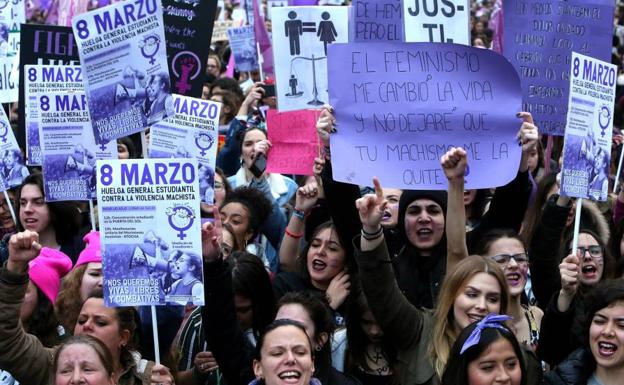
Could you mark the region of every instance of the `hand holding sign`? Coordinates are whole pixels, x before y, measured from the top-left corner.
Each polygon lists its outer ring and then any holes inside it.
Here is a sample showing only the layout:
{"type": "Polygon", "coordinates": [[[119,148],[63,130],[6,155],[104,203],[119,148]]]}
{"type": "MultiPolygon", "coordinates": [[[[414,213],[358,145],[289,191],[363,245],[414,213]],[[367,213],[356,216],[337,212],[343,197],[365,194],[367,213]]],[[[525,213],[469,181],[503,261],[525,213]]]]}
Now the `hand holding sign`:
{"type": "Polygon", "coordinates": [[[329,146],[330,140],[330,133],[335,132],[335,127],[336,121],[333,112],[334,112],[332,107],[328,105],[324,105],[321,111],[321,114],[317,120],[316,127],[318,135],[324,146],[329,146]]]}
{"type": "Polygon", "coordinates": [[[445,175],[449,181],[462,179],[462,183],[467,169],[467,155],[465,149],[461,148],[454,148],[450,149],[447,153],[442,156],[441,160],[441,164],[444,171],[445,175]]]}
{"type": "Polygon", "coordinates": [[[10,272],[17,273],[25,273],[29,262],[37,257],[42,247],[39,243],[39,236],[37,232],[26,230],[25,231],[12,235],[9,241],[9,258],[7,264],[7,268],[10,272]]]}
{"type": "Polygon", "coordinates": [[[386,199],[384,198],[382,188],[378,179],[374,176],[373,181],[375,190],[375,194],[367,194],[355,201],[357,210],[358,208],[360,220],[363,226],[363,230],[367,232],[372,233],[379,231],[383,217],[384,211],[388,203],[386,199]]]}
{"type": "Polygon", "coordinates": [[[580,262],[578,256],[574,254],[569,254],[562,262],[559,266],[561,281],[561,290],[558,297],[557,306],[559,311],[564,312],[568,310],[570,304],[578,289],[579,284],[580,262]]]}
{"type": "Polygon", "coordinates": [[[531,114],[527,112],[520,112],[517,116],[523,119],[523,122],[517,136],[519,143],[522,147],[522,156],[519,171],[523,172],[528,169],[528,159],[531,153],[537,149],[538,138],[538,128],[533,123],[533,119],[531,114]]]}

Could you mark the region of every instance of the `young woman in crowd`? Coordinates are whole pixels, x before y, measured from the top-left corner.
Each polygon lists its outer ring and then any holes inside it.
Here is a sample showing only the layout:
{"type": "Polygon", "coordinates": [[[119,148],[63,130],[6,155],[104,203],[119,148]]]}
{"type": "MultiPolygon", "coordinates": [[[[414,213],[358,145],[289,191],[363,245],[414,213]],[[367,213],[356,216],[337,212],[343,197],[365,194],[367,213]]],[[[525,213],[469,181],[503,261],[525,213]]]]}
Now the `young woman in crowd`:
{"type": "MultiPolygon", "coordinates": [[[[559,276],[560,288],[553,296],[546,310],[542,321],[540,343],[537,351],[540,358],[554,366],[560,362],[571,352],[582,344],[577,335],[570,334],[569,330],[585,316],[585,305],[583,300],[587,293],[600,282],[612,278],[613,264],[609,251],[598,235],[591,230],[582,228],[579,232],[577,250],[572,250],[572,238],[567,239],[563,244],[560,255],[565,256],[559,266],[559,276]]],[[[553,279],[558,278],[553,275],[553,279]]]]}
{"type": "MultiPolygon", "coordinates": [[[[230,276],[227,272],[227,264],[219,255],[219,243],[220,223],[204,223],[202,231],[205,265],[205,292],[206,303],[202,313],[203,325],[207,343],[210,347],[226,380],[229,385],[246,385],[253,377],[251,370],[251,363],[253,359],[252,350],[249,343],[235,321],[235,310],[230,276]]],[[[354,385],[354,380],[335,370],[331,364],[331,347],[330,341],[335,325],[329,306],[323,297],[318,297],[309,292],[292,292],[283,296],[277,305],[276,319],[291,319],[303,323],[315,351],[315,375],[323,384],[334,385],[354,385]]]]}
{"type": "MultiPolygon", "coordinates": [[[[43,187],[43,175],[39,172],[32,172],[16,190],[16,202],[15,211],[19,218],[17,227],[18,231],[28,230],[35,231],[40,234],[40,242],[42,246],[61,251],[73,261],[77,259],[79,253],[83,248],[82,242],[77,242],[75,238],[80,226],[80,216],[76,205],[72,202],[46,202],[43,187]]],[[[7,245],[8,239],[4,239],[0,244],[0,263],[4,263],[8,258],[8,249],[7,245]]]]}
{"type": "Polygon", "coordinates": [[[223,224],[230,226],[237,244],[242,245],[244,249],[257,256],[269,267],[269,261],[264,253],[265,249],[262,245],[255,242],[259,234],[263,234],[267,237],[268,241],[277,246],[279,244],[282,234],[277,227],[268,225],[271,219],[277,216],[281,216],[279,209],[275,209],[265,195],[259,190],[252,187],[247,187],[243,186],[235,189],[229,194],[226,197],[219,208],[220,220],[223,224]]]}
{"type": "Polygon", "coordinates": [[[10,189],[5,192],[7,192],[8,202],[4,194],[0,194],[0,241],[7,235],[13,234],[16,230],[16,225],[13,218],[9,204],[13,207],[15,207],[15,189],[10,189]]]}
{"type": "Polygon", "coordinates": [[[82,384],[95,385],[116,385],[113,359],[110,352],[105,345],[96,338],[86,335],[72,336],[61,345],[55,352],[53,362],[53,369],[56,385],[82,384]]]}
{"type": "Polygon", "coordinates": [[[510,293],[510,302],[507,314],[512,317],[516,338],[523,344],[535,350],[539,342],[540,326],[543,315],[543,311],[537,307],[526,304],[525,288],[528,278],[528,255],[521,239],[515,231],[507,229],[495,229],[485,235],[477,249],[477,253],[498,263],[505,275],[510,293]]]}
{"type": "Polygon", "coordinates": [[[369,307],[364,294],[359,288],[351,292],[347,305],[347,325],[346,330],[347,340],[344,361],[344,371],[358,379],[362,385],[389,385],[397,383],[397,362],[396,351],[388,340],[369,307]]]}
{"type": "Polygon", "coordinates": [[[312,378],[314,371],[314,351],[309,337],[304,326],[298,322],[286,319],[279,319],[269,325],[261,336],[256,349],[253,368],[256,379],[249,385],[280,385],[286,382],[293,385],[321,385],[320,380],[312,378]]]}
{"type": "MultiPolygon", "coordinates": [[[[28,286],[28,263],[40,254],[41,249],[36,232],[27,230],[12,236],[9,242],[9,259],[6,265],[0,269],[0,336],[0,368],[9,372],[21,383],[32,385],[47,385],[52,382],[54,374],[52,370],[51,351],[43,346],[34,336],[28,334],[21,328],[18,315],[28,286]]],[[[90,297],[84,302],[74,329],[74,335],[90,335],[100,340],[109,350],[113,358],[115,381],[118,385],[136,385],[173,384],[173,378],[166,367],[143,360],[138,360],[133,350],[137,324],[136,311],[132,308],[109,308],[105,306],[101,295],[90,297]]]]}
{"type": "MultiPolygon", "coordinates": [[[[27,289],[19,313],[19,319],[24,330],[38,340],[44,347],[52,347],[59,343],[65,336],[66,332],[60,324],[54,310],[54,306],[59,290],[61,279],[72,268],[71,260],[62,253],[45,247],[36,258],[29,262],[27,289]]],[[[13,384],[11,374],[6,367],[0,369],[0,384],[13,384]]]]}
{"type": "Polygon", "coordinates": [[[68,332],[72,331],[83,303],[94,289],[102,287],[103,276],[100,237],[99,232],[89,232],[83,239],[86,245],[85,249],[81,252],[77,261],[73,268],[63,280],[61,288],[55,306],[57,315],[61,324],[68,332]]]}
{"type": "MultiPolygon", "coordinates": [[[[447,198],[445,191],[424,191],[404,191],[400,199],[398,211],[398,240],[386,231],[383,238],[388,238],[387,244],[399,286],[410,302],[419,307],[433,308],[435,304],[447,266],[445,264],[449,252],[445,230],[447,198]],[[423,213],[421,220],[417,218],[423,213]]],[[[467,249],[472,250],[483,234],[490,229],[501,227],[519,230],[531,190],[531,186],[528,175],[527,154],[537,140],[537,129],[532,123],[531,114],[522,112],[517,115],[523,122],[518,134],[519,140],[522,145],[522,156],[516,178],[505,186],[497,188],[487,214],[483,217],[479,226],[466,234],[467,249]]],[[[323,178],[323,183],[331,215],[335,222],[339,236],[345,245],[350,245],[350,240],[359,233],[360,226],[356,212],[351,203],[360,196],[357,187],[333,181],[330,162],[326,162],[323,178]]],[[[317,122],[317,131],[325,146],[329,145],[330,134],[336,122],[330,107],[326,107],[322,112],[317,122]]],[[[325,161],[330,160],[328,148],[325,152],[325,161]]]]}
{"type": "Polygon", "coordinates": [[[480,321],[474,322],[462,331],[455,342],[451,351],[450,357],[441,379],[441,385],[475,385],[496,384],[519,385],[538,385],[540,382],[528,382],[526,366],[521,347],[513,332],[504,324],[511,317],[491,314],[480,321]]]}
{"type": "Polygon", "coordinates": [[[624,281],[620,279],[599,283],[585,298],[586,315],[580,330],[576,330],[582,338],[582,346],[570,354],[566,359],[545,375],[545,383],[549,385],[621,385],[624,374],[624,281]]]}
{"type": "MultiPolygon", "coordinates": [[[[374,179],[375,194],[368,194],[356,202],[362,224],[362,236],[355,243],[361,246],[356,252],[362,286],[373,314],[381,326],[384,333],[398,353],[398,377],[401,384],[424,384],[437,383],[449,358],[452,345],[462,330],[471,323],[480,319],[491,313],[505,314],[508,310],[509,296],[506,279],[496,262],[479,256],[473,256],[452,262],[441,288],[438,303],[434,313],[421,309],[410,304],[398,288],[391,268],[380,223],[385,204],[379,182],[374,179]]],[[[466,166],[466,153],[460,149],[452,149],[442,157],[442,167],[449,181],[450,204],[462,205],[464,174],[466,166]]],[[[448,226],[465,224],[464,211],[460,209],[456,218],[448,226]]],[[[415,214],[417,221],[425,215],[422,210],[415,214]]],[[[458,231],[453,228],[454,237],[458,231]]]]}
{"type": "MultiPolygon", "coordinates": [[[[234,303],[238,323],[250,342],[254,345],[262,330],[275,318],[275,304],[272,287],[269,276],[263,265],[257,257],[244,251],[236,251],[231,256],[231,280],[234,293],[234,303]]],[[[203,333],[201,313],[203,308],[198,307],[190,314],[181,330],[178,345],[180,358],[179,371],[176,376],[177,385],[192,384],[215,383],[220,375],[210,363],[215,361],[208,359],[213,357],[203,333]]]]}
{"type": "MultiPolygon", "coordinates": [[[[524,237],[528,239],[532,289],[539,307],[545,310],[550,302],[554,294],[560,290],[559,265],[562,260],[568,253],[572,233],[576,203],[570,198],[558,195],[559,186],[554,175],[545,177],[540,183],[534,209],[538,214],[527,214],[527,218],[532,217],[537,219],[528,222],[527,226],[523,229],[524,237]],[[538,207],[542,201],[546,202],[542,208],[538,207]],[[565,244],[564,250],[559,249],[561,244],[565,244]]],[[[608,244],[610,232],[608,223],[596,205],[590,201],[584,198],[581,214],[581,220],[580,227],[591,230],[603,245],[608,244]]]]}
{"type": "Polygon", "coordinates": [[[237,112],[238,112],[241,105],[241,101],[237,95],[230,91],[223,90],[218,93],[212,95],[210,98],[211,101],[218,102],[222,104],[220,112],[219,123],[219,134],[226,134],[231,123],[236,117],[237,112]]]}

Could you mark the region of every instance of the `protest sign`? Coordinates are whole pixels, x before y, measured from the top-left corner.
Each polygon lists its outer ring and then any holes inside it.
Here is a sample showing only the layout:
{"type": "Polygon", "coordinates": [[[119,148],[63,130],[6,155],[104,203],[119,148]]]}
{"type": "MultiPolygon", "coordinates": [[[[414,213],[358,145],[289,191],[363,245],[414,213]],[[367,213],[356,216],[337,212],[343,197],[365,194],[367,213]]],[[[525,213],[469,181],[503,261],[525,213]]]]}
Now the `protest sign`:
{"type": "Polygon", "coordinates": [[[470,32],[469,28],[470,6],[468,0],[405,0],[403,3],[403,15],[405,34],[405,41],[410,42],[433,42],[452,43],[470,45],[470,32]]]}
{"type": "Polygon", "coordinates": [[[72,21],[74,36],[78,45],[92,123],[96,141],[99,144],[140,131],[165,118],[174,114],[164,36],[163,12],[160,0],[138,0],[134,2],[122,2],[74,17],[72,21]]]}
{"type": "Polygon", "coordinates": [[[199,195],[202,202],[210,204],[214,203],[214,178],[218,140],[218,129],[221,104],[216,102],[174,95],[174,105],[176,113],[174,117],[167,118],[151,127],[148,151],[150,158],[195,158],[198,162],[199,195]]]}
{"type": "Polygon", "coordinates": [[[330,104],[335,108],[339,129],[331,138],[332,167],[334,179],[356,184],[370,184],[373,176],[379,176],[384,186],[407,189],[446,189],[447,182],[440,165],[440,157],[451,147],[463,147],[468,155],[469,173],[466,178],[466,189],[486,188],[504,185],[515,177],[522,152],[515,137],[522,122],[515,116],[520,110],[521,100],[519,79],[515,71],[505,58],[491,51],[466,46],[435,43],[378,43],[374,44],[352,43],[331,45],[329,63],[330,104]]]}
{"type": "Polygon", "coordinates": [[[604,61],[610,61],[613,27],[614,2],[610,0],[560,0],[549,2],[538,0],[504,1],[504,36],[503,53],[514,66],[521,77],[523,97],[523,110],[532,113],[536,125],[541,133],[560,136],[564,134],[569,90],[569,70],[572,50],[604,61]]]}
{"type": "Polygon", "coordinates": [[[206,65],[210,47],[206,42],[210,41],[216,12],[216,1],[188,0],[184,1],[174,0],[162,0],[164,11],[165,34],[167,45],[167,51],[169,66],[169,72],[172,76],[171,83],[174,93],[195,97],[201,97],[205,77],[206,65]]]}
{"type": "Polygon", "coordinates": [[[268,138],[272,145],[267,160],[267,172],[301,175],[313,175],[314,159],[319,156],[319,147],[316,129],[316,121],[320,113],[315,110],[307,110],[284,112],[278,112],[274,110],[267,110],[267,124],[268,138]]]}
{"type": "Polygon", "coordinates": [[[78,65],[27,65],[22,67],[26,74],[24,78],[25,110],[26,144],[26,151],[28,160],[27,165],[42,165],[42,159],[39,132],[39,110],[38,97],[41,95],[46,95],[52,92],[63,91],[67,92],[72,91],[83,91],[84,87],[82,75],[82,68],[78,65]]]}
{"type": "Polygon", "coordinates": [[[236,69],[241,72],[253,71],[258,70],[258,60],[253,26],[245,26],[241,27],[235,27],[227,29],[231,49],[234,56],[234,60],[236,69]]]}
{"type": "Polygon", "coordinates": [[[225,21],[216,21],[214,25],[212,37],[210,42],[214,43],[222,41],[227,41],[228,39],[227,30],[232,27],[239,25],[239,22],[232,20],[225,21]]]}
{"type": "Polygon", "coordinates": [[[23,0],[8,0],[0,3],[0,103],[9,103],[18,101],[18,87],[19,76],[18,71],[19,65],[20,29],[21,23],[25,23],[25,9],[23,0]]]}
{"type": "Polygon", "coordinates": [[[27,128],[25,122],[26,111],[25,110],[26,102],[25,91],[24,66],[35,64],[78,64],[78,53],[71,28],[65,27],[46,25],[23,24],[21,31],[21,42],[20,55],[18,117],[18,129],[16,133],[18,142],[23,148],[27,148],[27,165],[41,165],[40,158],[32,159],[26,141],[26,132],[27,128]]]}
{"type": "Polygon", "coordinates": [[[400,0],[355,0],[352,6],[350,28],[351,41],[357,42],[378,41],[382,42],[387,41],[395,41],[399,42],[404,41],[403,30],[403,8],[400,0]]]}
{"type": "Polygon", "coordinates": [[[0,165],[0,192],[7,190],[7,189],[21,185],[23,180],[29,173],[24,164],[24,160],[20,149],[18,145],[8,118],[5,113],[4,109],[0,108],[0,154],[2,158],[0,165]]]}
{"type": "Polygon", "coordinates": [[[282,7],[273,9],[272,35],[274,58],[280,58],[274,62],[276,81],[276,92],[278,100],[278,110],[283,111],[299,110],[323,105],[328,102],[327,87],[327,48],[333,43],[348,42],[348,14],[347,7],[282,7]]]}
{"type": "Polygon", "coordinates": [[[565,134],[561,183],[561,193],[567,196],[581,198],[589,198],[602,201],[607,200],[608,192],[610,159],[615,96],[615,87],[617,75],[617,66],[573,52],[571,61],[569,101],[565,134]]]}
{"type": "Polygon", "coordinates": [[[204,301],[198,188],[197,177],[197,162],[193,159],[160,159],[97,161],[98,210],[102,245],[104,298],[107,306],[120,306],[186,304],[203,305],[204,301]]]}
{"type": "Polygon", "coordinates": [[[267,20],[271,20],[272,19],[272,15],[271,13],[273,8],[278,7],[283,7],[288,6],[288,0],[267,0],[267,14],[266,18],[267,20]]]}
{"type": "Polygon", "coordinates": [[[50,92],[38,95],[36,100],[39,109],[38,122],[40,133],[45,196],[47,201],[82,200],[90,200],[95,198],[96,179],[95,168],[97,159],[104,159],[117,158],[117,149],[116,142],[111,142],[104,146],[96,145],[91,127],[85,91],[66,92],[50,92]]]}

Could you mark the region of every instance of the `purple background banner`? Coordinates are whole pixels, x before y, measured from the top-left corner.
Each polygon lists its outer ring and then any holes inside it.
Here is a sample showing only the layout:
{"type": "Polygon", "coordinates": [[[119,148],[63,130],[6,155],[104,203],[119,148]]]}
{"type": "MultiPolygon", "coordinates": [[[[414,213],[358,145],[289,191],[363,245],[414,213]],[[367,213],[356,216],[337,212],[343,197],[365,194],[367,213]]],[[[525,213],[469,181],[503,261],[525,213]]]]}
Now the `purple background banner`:
{"type": "Polygon", "coordinates": [[[541,133],[562,136],[565,130],[569,85],[570,58],[573,51],[605,61],[610,62],[613,27],[614,2],[610,0],[572,0],[547,2],[539,0],[504,1],[504,23],[505,29],[503,50],[504,54],[514,66],[521,78],[523,98],[523,110],[531,112],[541,133]]]}
{"type": "Polygon", "coordinates": [[[352,6],[351,14],[352,20],[349,24],[350,30],[351,41],[357,42],[376,41],[395,41],[400,42],[404,41],[403,30],[403,7],[400,0],[354,0],[352,6]]]}
{"type": "Polygon", "coordinates": [[[521,153],[515,136],[522,122],[515,115],[520,111],[521,101],[520,81],[516,72],[504,57],[491,51],[461,45],[434,43],[349,43],[328,46],[329,54],[328,63],[330,104],[335,107],[338,127],[338,133],[332,135],[331,148],[334,179],[356,184],[369,185],[373,176],[378,176],[383,186],[410,189],[447,189],[447,182],[440,165],[440,157],[451,147],[461,146],[468,152],[469,172],[466,181],[466,188],[484,188],[504,185],[516,176],[521,153]]]}

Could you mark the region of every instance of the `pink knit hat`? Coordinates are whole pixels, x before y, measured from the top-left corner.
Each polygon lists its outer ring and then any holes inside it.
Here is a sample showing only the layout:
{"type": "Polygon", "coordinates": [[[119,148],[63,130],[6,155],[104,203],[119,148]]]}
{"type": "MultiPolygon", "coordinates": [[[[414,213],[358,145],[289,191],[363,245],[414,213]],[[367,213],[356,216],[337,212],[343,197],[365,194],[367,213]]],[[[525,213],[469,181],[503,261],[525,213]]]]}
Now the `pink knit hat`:
{"type": "Polygon", "coordinates": [[[77,261],[74,267],[75,268],[81,265],[86,264],[92,262],[96,262],[101,263],[102,261],[101,252],[100,235],[98,231],[91,231],[82,238],[86,245],[85,249],[81,252],[77,261]]]}
{"type": "Polygon", "coordinates": [[[61,285],[61,279],[72,269],[72,262],[70,258],[60,251],[44,247],[36,258],[29,262],[29,277],[51,302],[54,304],[61,285]]]}

